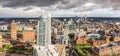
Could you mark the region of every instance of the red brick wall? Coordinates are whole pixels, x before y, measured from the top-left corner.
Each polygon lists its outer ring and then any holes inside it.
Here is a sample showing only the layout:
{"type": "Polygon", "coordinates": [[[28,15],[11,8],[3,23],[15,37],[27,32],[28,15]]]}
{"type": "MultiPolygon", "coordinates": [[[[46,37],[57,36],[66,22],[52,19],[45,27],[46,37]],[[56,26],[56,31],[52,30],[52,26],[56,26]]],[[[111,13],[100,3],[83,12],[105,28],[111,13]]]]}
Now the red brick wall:
{"type": "Polygon", "coordinates": [[[25,40],[35,40],[35,31],[33,30],[29,31],[28,29],[28,31],[26,30],[22,32],[23,38],[25,40]]]}
{"type": "Polygon", "coordinates": [[[17,39],[17,27],[15,22],[11,22],[13,23],[10,23],[10,32],[11,38],[16,39],[17,39]]]}
{"type": "Polygon", "coordinates": [[[2,49],[2,34],[0,32],[0,46],[2,49]]]}
{"type": "Polygon", "coordinates": [[[76,40],[76,44],[83,44],[87,43],[87,42],[86,38],[82,37],[84,38],[79,38],[76,40]]]}

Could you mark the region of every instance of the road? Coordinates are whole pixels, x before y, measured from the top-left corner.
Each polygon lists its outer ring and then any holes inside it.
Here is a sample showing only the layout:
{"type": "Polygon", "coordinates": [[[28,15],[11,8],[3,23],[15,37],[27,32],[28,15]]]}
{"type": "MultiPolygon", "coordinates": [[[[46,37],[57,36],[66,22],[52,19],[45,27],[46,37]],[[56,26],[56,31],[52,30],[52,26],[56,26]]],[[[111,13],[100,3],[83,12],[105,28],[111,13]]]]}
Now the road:
{"type": "Polygon", "coordinates": [[[69,56],[78,56],[78,55],[74,49],[74,40],[70,40],[69,51],[69,53],[70,51],[69,56]]]}

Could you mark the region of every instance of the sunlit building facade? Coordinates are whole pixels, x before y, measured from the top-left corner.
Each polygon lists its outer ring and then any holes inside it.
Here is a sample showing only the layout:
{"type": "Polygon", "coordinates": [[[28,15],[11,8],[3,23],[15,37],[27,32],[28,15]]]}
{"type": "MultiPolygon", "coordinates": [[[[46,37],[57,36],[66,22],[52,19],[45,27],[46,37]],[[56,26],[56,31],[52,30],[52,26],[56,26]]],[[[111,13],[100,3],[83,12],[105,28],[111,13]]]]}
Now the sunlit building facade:
{"type": "Polygon", "coordinates": [[[2,33],[0,33],[0,48],[2,48],[2,33]]]}
{"type": "Polygon", "coordinates": [[[25,41],[30,41],[35,40],[35,30],[25,30],[22,32],[23,38],[25,41]]]}
{"type": "Polygon", "coordinates": [[[11,38],[16,39],[17,39],[17,26],[14,20],[10,23],[10,34],[11,38]]]}

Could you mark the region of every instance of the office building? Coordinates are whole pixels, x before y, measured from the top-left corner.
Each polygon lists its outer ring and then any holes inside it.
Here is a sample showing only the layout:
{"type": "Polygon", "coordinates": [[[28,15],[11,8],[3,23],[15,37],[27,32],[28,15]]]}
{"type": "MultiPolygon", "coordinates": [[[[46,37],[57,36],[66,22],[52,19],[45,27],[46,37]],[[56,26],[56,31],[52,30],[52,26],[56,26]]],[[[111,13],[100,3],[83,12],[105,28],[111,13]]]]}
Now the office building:
{"type": "Polygon", "coordinates": [[[69,25],[69,30],[76,30],[76,24],[71,24],[73,25],[69,25]]]}
{"type": "Polygon", "coordinates": [[[7,30],[8,30],[8,25],[0,25],[0,30],[4,30],[2,31],[7,30]]]}
{"type": "Polygon", "coordinates": [[[68,19],[68,25],[74,24],[73,23],[73,19],[72,17],[69,21],[68,19]]]}

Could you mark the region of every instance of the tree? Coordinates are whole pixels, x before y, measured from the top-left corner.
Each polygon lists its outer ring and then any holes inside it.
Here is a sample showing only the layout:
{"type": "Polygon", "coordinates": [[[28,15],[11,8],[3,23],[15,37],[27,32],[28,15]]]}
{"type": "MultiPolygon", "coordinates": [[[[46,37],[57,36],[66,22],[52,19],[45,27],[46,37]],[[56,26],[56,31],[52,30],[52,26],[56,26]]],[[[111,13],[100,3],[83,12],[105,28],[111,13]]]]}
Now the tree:
{"type": "Polygon", "coordinates": [[[9,49],[12,47],[11,45],[7,44],[3,46],[3,48],[8,50],[9,49]]]}

